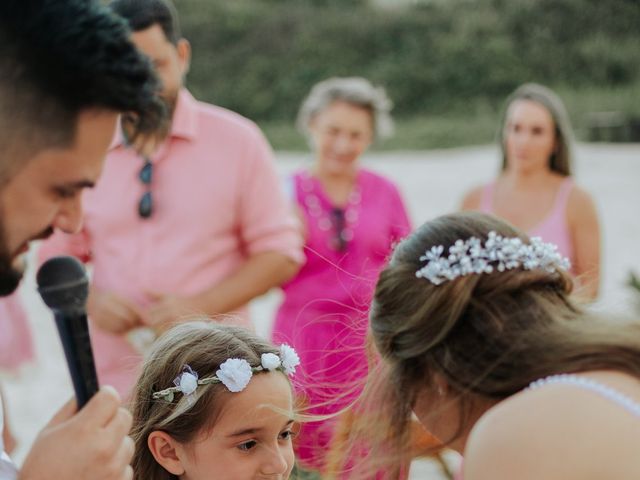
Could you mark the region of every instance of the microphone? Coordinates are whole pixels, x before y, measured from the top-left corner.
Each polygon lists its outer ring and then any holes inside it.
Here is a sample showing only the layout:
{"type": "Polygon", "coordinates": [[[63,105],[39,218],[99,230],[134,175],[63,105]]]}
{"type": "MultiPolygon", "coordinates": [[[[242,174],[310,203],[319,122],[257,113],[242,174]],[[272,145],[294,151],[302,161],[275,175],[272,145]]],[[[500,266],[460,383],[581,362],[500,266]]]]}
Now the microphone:
{"type": "Polygon", "coordinates": [[[39,292],[45,304],[53,311],[56,324],[64,351],[76,396],[79,409],[83,407],[98,390],[98,383],[89,333],[86,311],[86,303],[88,296],[88,279],[84,266],[76,258],[68,256],[58,256],[50,259],[41,266],[36,277],[39,292]]]}

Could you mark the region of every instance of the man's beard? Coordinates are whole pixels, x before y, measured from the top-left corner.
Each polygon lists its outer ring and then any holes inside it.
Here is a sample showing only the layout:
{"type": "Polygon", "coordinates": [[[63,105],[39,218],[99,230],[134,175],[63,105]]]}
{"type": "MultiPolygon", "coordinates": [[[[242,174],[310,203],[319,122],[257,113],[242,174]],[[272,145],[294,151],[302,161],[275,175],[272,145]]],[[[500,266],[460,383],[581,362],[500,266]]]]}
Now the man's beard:
{"type": "Polygon", "coordinates": [[[24,272],[23,269],[18,268],[9,251],[6,240],[6,236],[4,227],[4,223],[0,216],[0,296],[8,296],[16,290],[22,278],[24,272]]]}
{"type": "MultiPolygon", "coordinates": [[[[18,287],[23,276],[26,267],[23,255],[13,256],[9,250],[7,243],[4,219],[0,211],[0,297],[12,294],[18,287]]],[[[33,240],[43,240],[51,236],[54,232],[53,227],[48,227],[39,234],[30,239],[33,240]]]]}

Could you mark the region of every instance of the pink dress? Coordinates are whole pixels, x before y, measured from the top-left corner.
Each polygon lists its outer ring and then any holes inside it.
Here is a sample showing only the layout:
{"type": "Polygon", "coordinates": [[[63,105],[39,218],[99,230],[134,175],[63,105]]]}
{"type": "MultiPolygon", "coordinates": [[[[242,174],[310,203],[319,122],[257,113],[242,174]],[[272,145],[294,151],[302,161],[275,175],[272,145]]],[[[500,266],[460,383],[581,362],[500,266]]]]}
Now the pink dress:
{"type": "Polygon", "coordinates": [[[28,318],[21,304],[18,291],[9,297],[0,298],[0,371],[16,371],[22,364],[34,359],[34,348],[28,318]]]}
{"type": "MultiPolygon", "coordinates": [[[[570,259],[573,265],[575,261],[570,229],[567,220],[567,206],[569,197],[574,183],[571,178],[566,178],[560,185],[556,194],[554,205],[546,217],[537,225],[526,233],[530,236],[537,236],[541,238],[546,242],[553,243],[558,247],[558,251],[566,257],[570,259]]],[[[494,214],[493,210],[495,182],[485,185],[482,196],[479,210],[485,213],[494,214]]]]}
{"type": "MultiPolygon", "coordinates": [[[[301,364],[294,380],[305,404],[312,408],[305,413],[318,414],[334,413],[349,404],[360,392],[367,373],[365,338],[368,326],[367,313],[377,278],[394,245],[410,232],[411,227],[405,207],[397,188],[388,180],[370,171],[360,170],[348,203],[340,215],[327,197],[319,181],[305,172],[299,172],[293,178],[295,198],[303,214],[307,230],[305,250],[306,262],[296,277],[283,287],[285,298],[277,313],[272,336],[275,343],[285,342],[295,347],[301,359],[301,364]]],[[[296,442],[296,454],[303,465],[321,469],[333,431],[334,421],[304,423],[296,442]]]]}

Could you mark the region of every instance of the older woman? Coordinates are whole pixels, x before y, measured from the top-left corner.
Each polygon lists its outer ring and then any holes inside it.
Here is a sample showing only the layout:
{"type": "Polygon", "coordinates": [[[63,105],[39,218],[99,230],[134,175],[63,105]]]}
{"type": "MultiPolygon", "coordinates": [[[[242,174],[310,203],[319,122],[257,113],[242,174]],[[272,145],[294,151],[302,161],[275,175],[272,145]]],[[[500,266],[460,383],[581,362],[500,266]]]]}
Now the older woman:
{"type": "Polygon", "coordinates": [[[502,171],[496,180],[487,185],[479,187],[468,193],[463,202],[463,209],[479,210],[486,213],[492,213],[505,219],[532,236],[538,236],[557,245],[559,250],[572,261],[572,273],[577,279],[579,287],[578,293],[589,299],[594,299],[598,294],[600,265],[600,240],[599,223],[593,202],[589,194],[575,184],[571,176],[571,153],[572,133],[568,117],[562,101],[548,88],[535,84],[524,84],[508,98],[504,119],[499,134],[499,143],[502,150],[502,171]]]}
{"type": "MultiPolygon", "coordinates": [[[[382,88],[377,88],[364,78],[332,78],[315,85],[301,107],[297,124],[308,136],[313,153],[313,163],[293,176],[292,188],[306,235],[306,262],[296,278],[284,286],[284,300],[278,311],[273,331],[273,341],[291,343],[301,356],[302,373],[298,390],[312,414],[331,414],[345,406],[359,393],[361,384],[367,373],[365,338],[367,327],[367,311],[375,281],[394,244],[410,232],[410,224],[404,204],[395,185],[378,174],[361,167],[360,158],[375,139],[389,134],[392,126],[389,114],[391,103],[382,88]]],[[[335,420],[305,423],[297,439],[297,457],[304,466],[322,470],[327,449],[333,433],[335,420]]]]}

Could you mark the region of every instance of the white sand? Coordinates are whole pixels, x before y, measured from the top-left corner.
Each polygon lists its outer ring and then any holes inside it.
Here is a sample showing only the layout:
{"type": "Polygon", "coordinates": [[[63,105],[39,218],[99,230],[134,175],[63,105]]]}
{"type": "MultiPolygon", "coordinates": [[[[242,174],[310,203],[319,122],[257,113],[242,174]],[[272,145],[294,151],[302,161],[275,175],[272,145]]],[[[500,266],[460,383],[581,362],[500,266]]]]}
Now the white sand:
{"type": "MultiPolygon", "coordinates": [[[[576,177],[578,182],[592,194],[597,204],[603,229],[603,286],[601,299],[595,308],[607,312],[630,312],[633,306],[633,296],[625,285],[629,270],[633,268],[640,274],[640,226],[638,209],[640,209],[640,145],[603,145],[579,145],[576,177]]],[[[366,161],[367,166],[395,180],[403,192],[415,225],[441,214],[457,209],[462,196],[468,188],[490,180],[498,170],[498,153],[493,146],[422,152],[399,152],[371,154],[366,161]]],[[[9,411],[9,419],[21,445],[13,456],[18,462],[22,460],[28,447],[39,430],[59,407],[73,394],[63,355],[51,315],[43,305],[35,292],[32,270],[20,290],[31,316],[38,357],[35,365],[25,367],[18,377],[2,377],[9,411]]],[[[272,313],[278,301],[278,293],[272,293],[253,303],[252,308],[258,332],[266,334],[269,329],[272,313]]],[[[289,153],[278,153],[278,168],[284,174],[302,166],[308,158],[304,155],[289,153]]],[[[427,462],[419,462],[411,476],[416,479],[439,478],[427,462]]]]}

